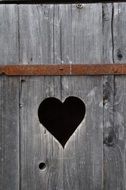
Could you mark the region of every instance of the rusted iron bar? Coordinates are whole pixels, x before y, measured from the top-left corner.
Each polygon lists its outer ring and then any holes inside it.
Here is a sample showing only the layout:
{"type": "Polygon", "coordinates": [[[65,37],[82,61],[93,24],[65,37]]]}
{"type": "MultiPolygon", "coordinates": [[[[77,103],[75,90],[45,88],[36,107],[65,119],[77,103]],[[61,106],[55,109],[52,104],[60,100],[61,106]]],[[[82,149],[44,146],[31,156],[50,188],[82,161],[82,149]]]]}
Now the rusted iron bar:
{"type": "Polygon", "coordinates": [[[126,0],[78,0],[80,1],[72,0],[2,0],[1,2],[0,0],[0,4],[10,4],[14,3],[19,4],[39,4],[37,3],[42,4],[58,4],[56,3],[60,4],[64,4],[73,3],[73,4],[82,3],[86,4],[91,3],[107,3],[118,2],[116,3],[122,2],[126,2],[126,0]]]}
{"type": "Polygon", "coordinates": [[[0,66],[0,75],[5,74],[3,75],[14,76],[24,76],[22,75],[29,76],[62,76],[66,75],[70,76],[75,75],[75,76],[90,75],[126,75],[126,64],[94,64],[90,65],[84,64],[69,64],[57,65],[53,64],[55,65],[10,65],[0,66]]]}

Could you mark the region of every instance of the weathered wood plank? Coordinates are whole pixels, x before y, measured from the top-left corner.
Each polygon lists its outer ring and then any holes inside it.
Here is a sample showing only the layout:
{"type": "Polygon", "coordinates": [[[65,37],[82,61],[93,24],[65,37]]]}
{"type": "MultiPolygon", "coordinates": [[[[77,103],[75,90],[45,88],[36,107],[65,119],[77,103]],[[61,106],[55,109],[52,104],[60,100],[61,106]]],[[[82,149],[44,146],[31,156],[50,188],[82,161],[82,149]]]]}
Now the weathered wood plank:
{"type": "MultiPolygon", "coordinates": [[[[115,77],[115,82],[114,111],[114,123],[115,147],[113,150],[113,155],[115,162],[113,169],[115,166],[115,176],[117,189],[126,189],[126,166],[125,168],[126,162],[126,150],[125,152],[126,137],[125,118],[126,118],[125,111],[125,103],[126,99],[125,97],[126,89],[125,91],[126,80],[125,76],[121,76],[123,77],[115,77]]],[[[120,63],[125,60],[126,60],[126,55],[125,51],[126,45],[126,38],[125,34],[126,26],[126,22],[124,18],[126,15],[126,5],[124,4],[115,4],[114,7],[114,12],[113,27],[114,47],[114,59],[115,63],[120,62],[120,63]]]]}
{"type": "Polygon", "coordinates": [[[18,85],[19,87],[18,79],[16,78],[0,77],[0,190],[6,189],[7,190],[11,190],[11,189],[15,190],[19,190],[19,174],[20,170],[19,161],[19,90],[18,85]]]}
{"type": "MultiPolygon", "coordinates": [[[[38,117],[38,108],[41,101],[47,97],[53,96],[61,99],[61,92],[60,77],[35,77],[31,78],[25,77],[26,82],[22,82],[22,91],[21,102],[22,106],[21,113],[21,124],[22,128],[21,133],[21,170],[21,188],[25,190],[32,190],[36,189],[38,190],[42,188],[45,190],[48,189],[63,189],[62,159],[59,158],[62,153],[62,148],[44,127],[40,125],[38,117]],[[40,161],[46,163],[46,170],[39,170],[39,165],[40,161]]],[[[30,64],[34,63],[38,64],[45,63],[52,63],[52,64],[56,62],[56,57],[54,53],[54,44],[57,44],[57,42],[54,38],[54,24],[53,23],[55,7],[54,5],[31,5],[21,5],[19,10],[20,20],[20,58],[21,62],[30,64]]]]}
{"type": "MultiPolygon", "coordinates": [[[[0,78],[0,190],[6,189],[7,190],[19,190],[20,177],[19,175],[20,171],[19,156],[19,81],[17,77],[13,78],[2,76],[0,78]]],[[[19,49],[18,42],[18,12],[17,5],[9,5],[11,6],[4,5],[0,5],[0,65],[3,64],[5,65],[19,62],[18,53],[19,49]]]]}
{"type": "MultiPolygon", "coordinates": [[[[120,190],[125,189],[125,124],[124,126],[125,120],[125,111],[124,113],[125,107],[125,77],[123,76],[121,77],[117,76],[119,77],[114,77],[106,81],[104,87],[104,144],[105,142],[104,151],[104,189],[108,190],[111,189],[120,190]]],[[[123,18],[126,13],[125,8],[125,4],[116,4],[112,5],[112,10],[110,10],[110,17],[108,14],[109,19],[108,23],[111,25],[110,30],[112,41],[111,49],[112,47],[112,61],[115,65],[115,63],[125,61],[125,41],[126,43],[125,36],[125,31],[126,23],[124,18],[123,20],[123,18]]],[[[108,42],[110,41],[109,39],[108,42]]]]}
{"type": "Polygon", "coordinates": [[[0,5],[0,65],[3,64],[17,64],[17,61],[19,64],[19,41],[18,24],[18,9],[17,5],[0,5]]]}
{"type": "Polygon", "coordinates": [[[53,34],[53,23],[54,5],[20,5],[19,8],[19,16],[20,36],[20,63],[27,64],[27,63],[32,64],[45,64],[49,63],[50,64],[54,63],[53,47],[54,43],[53,34]]]}
{"type": "MultiPolygon", "coordinates": [[[[104,167],[103,171],[104,177],[104,184],[103,182],[104,188],[106,190],[111,189],[115,189],[115,187],[114,183],[112,183],[111,179],[113,179],[113,174],[109,172],[111,167],[109,161],[110,160],[112,160],[111,147],[111,143],[113,142],[109,142],[109,139],[111,134],[114,129],[113,124],[113,114],[114,88],[114,77],[112,76],[106,76],[105,78],[104,76],[103,89],[103,109],[104,125],[103,138],[104,147],[103,151],[104,159],[104,167]]],[[[102,12],[103,18],[103,24],[102,22],[103,28],[103,62],[106,63],[113,63],[113,35],[112,31],[113,23],[113,5],[103,4],[103,14],[102,12]]]]}
{"type": "MultiPolygon", "coordinates": [[[[103,94],[102,87],[102,78],[97,77],[91,78],[93,77],[62,77],[62,100],[71,95],[79,97],[83,100],[86,105],[86,116],[82,123],[68,142],[64,151],[63,163],[64,185],[64,189],[70,190],[72,189],[76,190],[77,189],[81,190],[85,189],[92,190],[99,190],[103,189],[103,148],[103,113],[102,98],[103,94]]],[[[67,7],[64,7],[64,11],[63,18],[61,24],[61,40],[62,54],[61,58],[62,62],[72,64],[76,63],[77,64],[86,62],[86,64],[90,63],[100,63],[102,59],[102,5],[84,5],[84,7],[80,10],[75,7],[77,6],[72,6],[71,12],[67,7]]]]}
{"type": "MultiPolygon", "coordinates": [[[[26,77],[22,82],[21,105],[21,113],[20,111],[21,117],[21,189],[28,190],[33,189],[50,189],[54,187],[49,184],[56,186],[56,185],[61,187],[62,178],[57,174],[60,173],[60,162],[62,161],[57,161],[57,157],[59,157],[57,150],[57,154],[54,153],[55,147],[52,135],[48,132],[45,129],[39,122],[38,115],[38,107],[42,100],[49,96],[54,96],[60,99],[60,87],[58,78],[42,77],[38,78],[36,77],[30,78],[26,77]],[[46,165],[46,170],[39,170],[39,164],[43,161],[46,165]],[[58,182],[57,180],[58,177],[58,182]]],[[[56,146],[60,150],[61,147],[56,146]]]]}
{"type": "MultiPolygon", "coordinates": [[[[75,77],[70,79],[57,77],[56,78],[46,77],[39,78],[35,77],[31,78],[27,77],[22,81],[21,110],[21,150],[22,154],[21,171],[21,188],[25,190],[26,189],[48,189],[71,189],[82,189],[87,188],[91,190],[97,189],[101,190],[103,181],[102,168],[102,148],[103,143],[102,134],[102,127],[103,123],[102,112],[102,82],[96,76],[96,79],[88,77],[83,80],[79,80],[75,77]],[[62,100],[69,95],[76,95],[81,97],[85,102],[87,106],[87,112],[86,125],[83,129],[82,127],[72,136],[65,149],[63,150],[61,146],[39,123],[37,115],[37,111],[40,101],[49,96],[54,96],[62,100]],[[40,161],[46,162],[47,166],[46,170],[40,171],[38,167],[40,161]],[[90,114],[92,115],[92,119],[90,121],[90,114]],[[95,97],[98,92],[98,98],[95,97]],[[78,87],[74,85],[78,83],[78,87]],[[93,137],[91,134],[93,129],[93,137]],[[81,136],[81,130],[83,131],[81,136]]],[[[20,61],[23,63],[35,64],[48,63],[67,63],[72,64],[73,62],[78,63],[85,61],[88,63],[93,61],[99,63],[101,62],[102,41],[99,41],[99,37],[102,37],[102,9],[101,5],[87,5],[81,10],[76,8],[76,5],[33,5],[21,5],[19,9],[20,27],[20,61]],[[86,21],[90,14],[90,20],[86,21]],[[91,55],[88,54],[90,48],[91,55]],[[95,14],[97,19],[93,18],[95,14]]]]}
{"type": "Polygon", "coordinates": [[[62,84],[63,88],[62,97],[63,101],[67,96],[71,96],[71,95],[79,97],[83,100],[86,105],[86,116],[82,123],[78,128],[67,144],[64,153],[64,157],[63,161],[64,167],[64,189],[70,190],[71,188],[75,190],[77,189],[81,190],[86,189],[99,189],[99,190],[103,188],[103,168],[102,164],[103,158],[102,151],[103,153],[103,135],[102,137],[103,131],[103,118],[102,95],[102,82],[99,77],[89,78],[91,77],[80,77],[82,78],[75,77],[71,77],[65,78],[64,76],[62,84]]]}

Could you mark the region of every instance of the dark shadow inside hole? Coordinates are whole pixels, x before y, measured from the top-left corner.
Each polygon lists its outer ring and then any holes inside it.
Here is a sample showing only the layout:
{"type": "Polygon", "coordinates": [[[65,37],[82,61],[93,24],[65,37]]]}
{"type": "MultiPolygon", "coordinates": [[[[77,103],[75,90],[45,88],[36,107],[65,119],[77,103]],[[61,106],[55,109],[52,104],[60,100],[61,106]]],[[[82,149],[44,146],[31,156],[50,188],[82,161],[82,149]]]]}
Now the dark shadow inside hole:
{"type": "Polygon", "coordinates": [[[43,162],[42,161],[39,165],[39,169],[42,170],[44,170],[46,168],[46,164],[43,162]]]}
{"type": "Polygon", "coordinates": [[[78,126],[84,118],[86,109],[83,101],[77,97],[71,96],[67,97],[63,103],[58,99],[53,97],[51,97],[47,98],[43,100],[39,107],[38,111],[38,115],[40,123],[59,141],[63,147],[64,147],[66,143],[70,137],[74,132],[78,126]]]}

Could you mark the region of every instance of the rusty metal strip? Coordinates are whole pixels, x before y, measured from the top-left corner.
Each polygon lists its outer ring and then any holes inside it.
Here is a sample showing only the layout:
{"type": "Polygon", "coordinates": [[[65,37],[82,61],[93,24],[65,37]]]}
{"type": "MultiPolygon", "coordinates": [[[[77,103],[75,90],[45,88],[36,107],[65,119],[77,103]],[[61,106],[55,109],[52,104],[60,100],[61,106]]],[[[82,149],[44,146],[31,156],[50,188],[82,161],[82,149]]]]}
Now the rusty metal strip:
{"type": "Polygon", "coordinates": [[[111,3],[118,2],[116,3],[122,2],[126,2],[126,0],[78,0],[80,1],[72,0],[2,0],[1,2],[0,0],[0,4],[13,4],[11,3],[16,4],[67,4],[71,3],[75,4],[80,3],[86,4],[91,3],[111,3]]]}
{"type": "Polygon", "coordinates": [[[78,76],[87,75],[126,75],[126,64],[94,64],[90,65],[84,64],[69,64],[57,65],[53,64],[55,65],[10,65],[0,66],[0,75],[5,74],[3,75],[14,76],[54,76],[63,76],[67,75],[70,76],[74,75],[78,76]]]}

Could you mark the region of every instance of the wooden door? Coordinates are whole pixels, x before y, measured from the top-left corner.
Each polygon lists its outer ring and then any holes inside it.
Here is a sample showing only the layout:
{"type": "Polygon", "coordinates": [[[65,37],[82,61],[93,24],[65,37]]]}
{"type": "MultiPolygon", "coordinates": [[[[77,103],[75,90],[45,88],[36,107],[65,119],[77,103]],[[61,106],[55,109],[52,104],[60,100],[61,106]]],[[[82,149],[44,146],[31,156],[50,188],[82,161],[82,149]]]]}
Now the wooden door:
{"type": "MultiPolygon", "coordinates": [[[[0,78],[0,190],[81,190],[126,190],[125,179],[125,99],[125,76],[68,76],[10,77],[1,75],[0,78]],[[64,148],[61,145],[41,124],[38,117],[38,109],[41,102],[46,98],[51,97],[55,97],[63,102],[68,96],[75,96],[81,99],[85,103],[86,109],[86,113],[83,120],[66,144],[64,148]],[[43,169],[41,163],[45,164],[43,169]]],[[[125,4],[117,3],[115,4],[92,4],[84,5],[80,10],[75,4],[63,5],[15,5],[0,5],[0,63],[5,65],[10,64],[77,64],[82,63],[86,64],[119,63],[125,62],[125,45],[126,41],[125,34],[126,23],[125,18],[126,11],[125,4]]]]}

